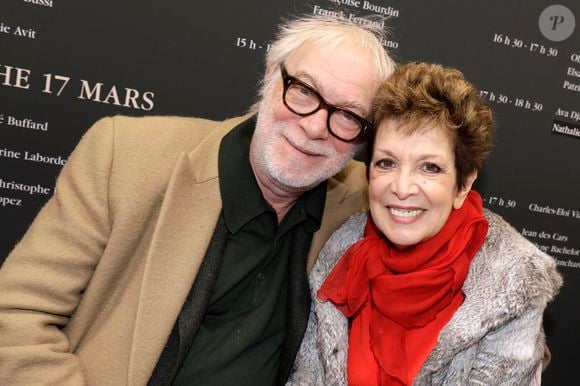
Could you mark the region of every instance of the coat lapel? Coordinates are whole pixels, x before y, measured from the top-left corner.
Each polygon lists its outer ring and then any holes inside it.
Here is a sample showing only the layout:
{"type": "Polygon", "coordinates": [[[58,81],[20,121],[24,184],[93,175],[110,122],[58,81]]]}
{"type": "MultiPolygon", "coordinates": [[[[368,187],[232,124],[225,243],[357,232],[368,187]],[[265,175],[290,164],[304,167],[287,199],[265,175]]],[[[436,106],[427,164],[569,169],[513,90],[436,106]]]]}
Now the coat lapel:
{"type": "Polygon", "coordinates": [[[304,231],[303,229],[294,229],[292,232],[292,243],[289,262],[288,263],[288,302],[286,334],[281,356],[277,385],[284,385],[290,373],[297,352],[306,329],[310,310],[310,292],[306,272],[305,270],[308,251],[311,244],[312,234],[304,231]]]}
{"type": "Polygon", "coordinates": [[[321,249],[332,234],[341,225],[353,214],[367,209],[367,190],[361,188],[367,186],[364,166],[359,162],[351,161],[343,171],[334,177],[328,180],[328,189],[321,226],[314,236],[312,242],[308,257],[307,266],[307,272],[309,273],[315,262],[321,249]]]}
{"type": "Polygon", "coordinates": [[[215,129],[210,136],[189,155],[184,154],[180,157],[174,170],[167,188],[147,257],[139,298],[129,364],[128,384],[134,385],[146,384],[154,368],[177,318],[198,271],[215,228],[222,207],[218,180],[217,157],[219,145],[223,136],[232,126],[224,125],[215,129]]]}

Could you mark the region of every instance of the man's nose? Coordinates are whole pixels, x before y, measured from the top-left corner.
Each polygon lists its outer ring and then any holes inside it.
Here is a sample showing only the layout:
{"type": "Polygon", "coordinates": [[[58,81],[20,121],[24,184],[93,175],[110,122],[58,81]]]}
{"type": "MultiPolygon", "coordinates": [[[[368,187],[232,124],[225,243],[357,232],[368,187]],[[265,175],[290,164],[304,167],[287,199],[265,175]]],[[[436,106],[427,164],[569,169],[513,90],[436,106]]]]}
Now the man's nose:
{"type": "Polygon", "coordinates": [[[328,127],[328,111],[325,109],[321,109],[310,115],[301,118],[300,124],[309,139],[317,139],[324,140],[328,138],[329,134],[328,127]]]}

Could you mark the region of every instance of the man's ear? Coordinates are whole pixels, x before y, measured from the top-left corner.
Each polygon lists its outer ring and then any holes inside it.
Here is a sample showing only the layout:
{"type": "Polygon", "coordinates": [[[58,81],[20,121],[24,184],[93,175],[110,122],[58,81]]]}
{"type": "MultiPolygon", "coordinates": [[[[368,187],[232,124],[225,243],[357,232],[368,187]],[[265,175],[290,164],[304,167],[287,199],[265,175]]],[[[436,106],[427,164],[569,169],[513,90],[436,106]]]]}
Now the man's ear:
{"type": "Polygon", "coordinates": [[[264,77],[265,79],[272,75],[273,71],[273,69],[270,65],[270,67],[266,67],[264,73],[264,77]]]}
{"type": "Polygon", "coordinates": [[[467,176],[466,182],[464,186],[461,190],[459,190],[455,199],[454,198],[453,208],[456,209],[460,209],[462,206],[468,194],[471,189],[473,184],[477,178],[478,172],[477,174],[477,169],[467,176]]]}

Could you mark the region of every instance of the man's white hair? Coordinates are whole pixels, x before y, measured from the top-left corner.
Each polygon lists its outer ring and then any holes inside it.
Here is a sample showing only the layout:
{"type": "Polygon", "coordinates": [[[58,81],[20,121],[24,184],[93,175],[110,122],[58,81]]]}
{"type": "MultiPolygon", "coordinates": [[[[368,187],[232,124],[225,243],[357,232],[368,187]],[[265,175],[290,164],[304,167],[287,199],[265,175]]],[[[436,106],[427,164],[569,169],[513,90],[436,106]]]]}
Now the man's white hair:
{"type": "MultiPolygon", "coordinates": [[[[306,44],[335,48],[345,43],[352,43],[367,50],[374,63],[380,80],[386,79],[394,70],[395,64],[382,43],[387,41],[388,31],[379,26],[383,24],[378,22],[374,23],[356,24],[348,19],[313,15],[284,22],[280,25],[276,39],[270,44],[270,49],[266,55],[266,68],[272,71],[286,61],[301,47],[306,44]]],[[[279,78],[271,75],[267,80],[261,79],[257,103],[250,110],[257,113],[261,99],[271,94],[270,92],[274,87],[279,78]]]]}

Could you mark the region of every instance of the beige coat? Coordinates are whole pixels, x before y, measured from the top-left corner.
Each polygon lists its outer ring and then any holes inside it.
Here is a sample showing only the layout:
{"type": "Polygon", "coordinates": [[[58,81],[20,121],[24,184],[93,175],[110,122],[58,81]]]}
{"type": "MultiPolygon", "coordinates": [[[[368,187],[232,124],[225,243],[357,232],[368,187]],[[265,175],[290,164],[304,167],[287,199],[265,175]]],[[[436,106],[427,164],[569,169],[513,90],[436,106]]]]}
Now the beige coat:
{"type": "MultiPolygon", "coordinates": [[[[221,137],[248,116],[220,122],[199,119],[158,117],[140,118],[117,117],[100,120],[85,135],[58,178],[56,192],[39,214],[27,233],[7,259],[0,272],[0,385],[146,385],[194,280],[211,237],[221,208],[218,178],[217,156],[221,137]]],[[[309,254],[309,270],[326,239],[351,214],[366,206],[364,167],[352,161],[343,173],[329,180],[326,204],[321,229],[315,234],[309,254]]]]}

